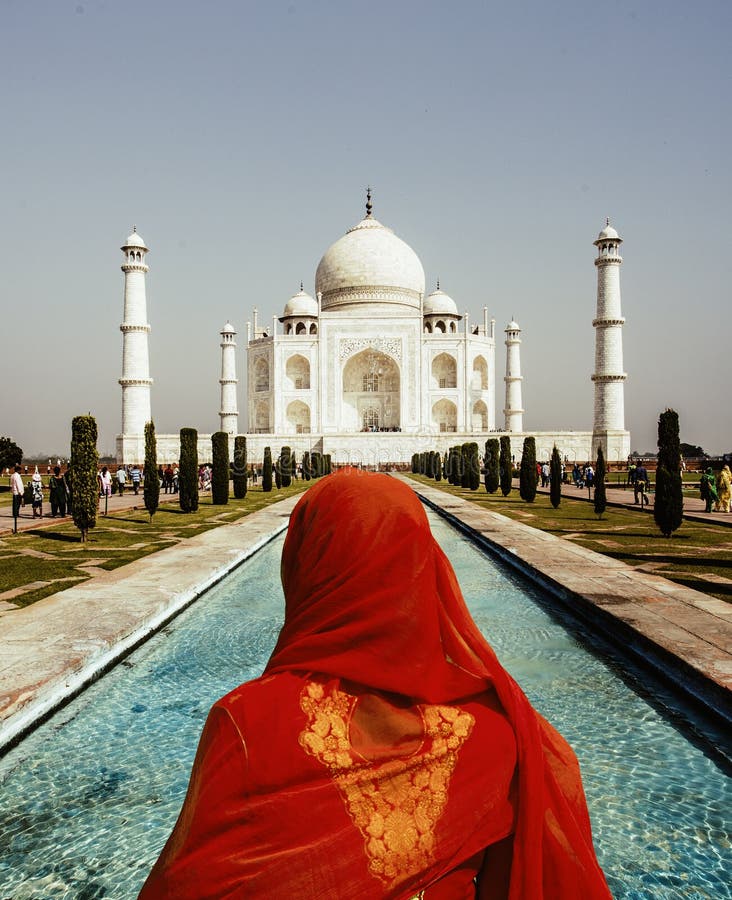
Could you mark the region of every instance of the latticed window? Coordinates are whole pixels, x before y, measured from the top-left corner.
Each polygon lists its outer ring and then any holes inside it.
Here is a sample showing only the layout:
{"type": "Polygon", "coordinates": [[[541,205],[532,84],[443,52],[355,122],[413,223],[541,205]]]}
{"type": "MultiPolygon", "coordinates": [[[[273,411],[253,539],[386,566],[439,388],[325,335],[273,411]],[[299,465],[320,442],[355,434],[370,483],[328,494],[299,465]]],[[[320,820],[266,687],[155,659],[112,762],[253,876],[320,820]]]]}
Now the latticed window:
{"type": "Polygon", "coordinates": [[[378,392],[380,389],[379,385],[380,377],[378,373],[367,373],[363,375],[362,384],[363,391],[368,392],[378,392]]]}
{"type": "Polygon", "coordinates": [[[379,427],[379,412],[377,408],[373,407],[369,407],[363,411],[363,427],[369,429],[379,427]]]}

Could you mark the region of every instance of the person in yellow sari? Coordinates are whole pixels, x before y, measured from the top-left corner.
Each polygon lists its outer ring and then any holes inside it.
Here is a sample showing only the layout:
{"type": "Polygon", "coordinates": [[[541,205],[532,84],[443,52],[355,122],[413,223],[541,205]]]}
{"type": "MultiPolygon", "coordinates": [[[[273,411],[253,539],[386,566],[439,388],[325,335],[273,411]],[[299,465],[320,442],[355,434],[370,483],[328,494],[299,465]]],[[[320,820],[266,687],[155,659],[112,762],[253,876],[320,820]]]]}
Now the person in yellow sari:
{"type": "Polygon", "coordinates": [[[715,511],[730,512],[730,503],[732,490],[732,474],[729,465],[725,464],[720,472],[717,476],[717,499],[715,507],[715,511]]]}

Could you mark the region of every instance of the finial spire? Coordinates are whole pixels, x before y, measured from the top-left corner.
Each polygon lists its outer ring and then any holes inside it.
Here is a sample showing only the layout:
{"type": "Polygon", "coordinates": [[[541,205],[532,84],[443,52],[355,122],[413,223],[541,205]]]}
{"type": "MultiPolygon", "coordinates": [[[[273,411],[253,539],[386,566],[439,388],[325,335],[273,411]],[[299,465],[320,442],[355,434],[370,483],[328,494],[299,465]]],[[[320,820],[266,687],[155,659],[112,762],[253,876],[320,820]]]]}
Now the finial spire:
{"type": "Polygon", "coordinates": [[[610,225],[610,221],[609,217],[606,217],[606,227],[609,227],[610,225]]]}
{"type": "Polygon", "coordinates": [[[303,289],[303,282],[301,279],[300,286],[300,290],[302,293],[303,289]]]}
{"type": "Polygon", "coordinates": [[[133,233],[136,233],[136,225],[133,224],[133,233]]]}
{"type": "Polygon", "coordinates": [[[366,218],[370,218],[372,213],[371,194],[371,189],[369,185],[367,188],[366,217],[366,218]]]}
{"type": "Polygon", "coordinates": [[[439,277],[436,281],[436,289],[439,290],[440,290],[440,282],[439,277]]]}

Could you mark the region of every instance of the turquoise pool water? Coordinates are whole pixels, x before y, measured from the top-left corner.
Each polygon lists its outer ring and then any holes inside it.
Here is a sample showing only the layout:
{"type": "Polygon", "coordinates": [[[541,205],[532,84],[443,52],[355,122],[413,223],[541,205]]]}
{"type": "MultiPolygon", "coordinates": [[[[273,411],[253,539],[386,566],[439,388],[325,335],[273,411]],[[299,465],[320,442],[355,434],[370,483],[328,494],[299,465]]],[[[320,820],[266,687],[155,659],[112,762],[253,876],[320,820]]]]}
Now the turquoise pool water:
{"type": "MultiPolygon", "coordinates": [[[[260,674],[281,624],[282,595],[278,580],[281,539],[267,546],[0,761],[0,900],[134,898],[178,815],[202,723],[212,702],[242,681],[260,674]]],[[[678,900],[725,900],[732,897],[732,780],[677,725],[631,688],[620,664],[601,658],[543,610],[539,594],[432,515],[433,531],[453,562],[474,618],[536,706],[562,731],[575,748],[582,765],[598,853],[616,900],[678,900]]]]}

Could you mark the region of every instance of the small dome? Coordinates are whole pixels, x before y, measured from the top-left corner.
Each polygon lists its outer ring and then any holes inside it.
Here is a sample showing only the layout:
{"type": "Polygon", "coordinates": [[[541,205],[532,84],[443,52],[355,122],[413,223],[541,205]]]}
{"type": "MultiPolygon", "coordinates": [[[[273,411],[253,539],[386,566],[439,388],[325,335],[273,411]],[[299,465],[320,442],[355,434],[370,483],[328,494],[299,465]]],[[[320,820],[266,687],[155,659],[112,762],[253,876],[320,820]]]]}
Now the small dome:
{"type": "Polygon", "coordinates": [[[236,334],[236,331],[228,320],[222,329],[221,334],[236,334]]]}
{"type": "Polygon", "coordinates": [[[458,311],[455,302],[450,296],[439,288],[428,295],[424,302],[423,311],[423,315],[439,315],[458,316],[458,311]]]}
{"type": "Polygon", "coordinates": [[[598,241],[601,241],[610,239],[615,240],[619,240],[619,235],[615,228],[610,225],[609,220],[607,220],[606,225],[599,234],[598,241]]]}
{"type": "Polygon", "coordinates": [[[129,247],[139,247],[146,250],[148,249],[145,243],[140,234],[136,232],[136,229],[134,229],[132,234],[128,236],[124,245],[123,244],[123,249],[129,247]]]}
{"type": "Polygon", "coordinates": [[[519,325],[516,321],[512,319],[508,324],[505,331],[519,331],[521,330],[519,325]]]}
{"type": "Polygon", "coordinates": [[[289,299],[285,305],[283,317],[298,316],[308,316],[317,317],[319,313],[317,301],[300,287],[301,289],[289,299]]]}
{"type": "Polygon", "coordinates": [[[382,301],[399,303],[419,309],[420,296],[424,291],[424,272],[417,254],[388,228],[369,215],[352,228],[326,251],[319,263],[316,274],[316,293],[322,293],[322,307],[359,305],[382,301]]]}

